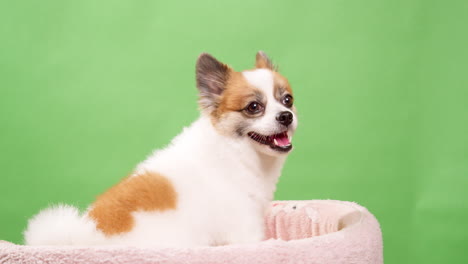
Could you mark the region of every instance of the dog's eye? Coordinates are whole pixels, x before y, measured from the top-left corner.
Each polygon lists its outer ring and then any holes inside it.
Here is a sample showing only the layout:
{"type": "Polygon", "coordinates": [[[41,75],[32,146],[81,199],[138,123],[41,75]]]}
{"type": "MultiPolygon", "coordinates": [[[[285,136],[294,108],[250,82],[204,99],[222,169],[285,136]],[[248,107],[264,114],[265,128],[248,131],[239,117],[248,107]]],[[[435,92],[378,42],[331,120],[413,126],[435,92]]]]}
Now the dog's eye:
{"type": "Polygon", "coordinates": [[[255,102],[251,102],[245,109],[249,114],[257,114],[263,111],[264,108],[262,104],[258,102],[254,101],[255,102]]]}
{"type": "Polygon", "coordinates": [[[289,108],[292,107],[293,103],[293,98],[292,96],[288,94],[289,95],[285,95],[282,100],[283,105],[284,105],[289,108]]]}

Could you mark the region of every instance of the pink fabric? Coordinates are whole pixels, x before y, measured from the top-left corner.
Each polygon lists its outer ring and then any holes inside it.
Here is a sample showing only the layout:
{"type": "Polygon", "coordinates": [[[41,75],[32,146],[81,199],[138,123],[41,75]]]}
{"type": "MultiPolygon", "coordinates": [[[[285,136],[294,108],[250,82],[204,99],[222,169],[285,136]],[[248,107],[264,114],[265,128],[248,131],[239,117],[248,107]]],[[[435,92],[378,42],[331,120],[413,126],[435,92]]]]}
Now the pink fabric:
{"type": "Polygon", "coordinates": [[[110,246],[88,247],[62,246],[45,246],[37,247],[16,245],[0,240],[0,263],[144,263],[263,263],[267,264],[278,263],[346,264],[383,263],[383,249],[381,232],[378,221],[365,208],[354,203],[328,200],[313,200],[311,201],[285,201],[273,202],[270,212],[266,218],[266,233],[268,240],[255,244],[212,247],[188,248],[143,248],[110,246]]]}

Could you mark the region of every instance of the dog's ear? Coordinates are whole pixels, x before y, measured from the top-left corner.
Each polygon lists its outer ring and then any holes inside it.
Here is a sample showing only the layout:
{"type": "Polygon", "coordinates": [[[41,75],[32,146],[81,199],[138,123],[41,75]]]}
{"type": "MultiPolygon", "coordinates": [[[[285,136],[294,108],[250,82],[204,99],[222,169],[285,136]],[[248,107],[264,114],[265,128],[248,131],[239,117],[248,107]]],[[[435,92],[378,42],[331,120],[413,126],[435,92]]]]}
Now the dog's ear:
{"type": "Polygon", "coordinates": [[[265,52],[261,51],[258,51],[256,55],[256,65],[255,63],[256,68],[264,68],[269,69],[273,71],[277,71],[277,68],[272,62],[265,52]]]}
{"type": "Polygon", "coordinates": [[[199,91],[199,103],[202,109],[206,109],[210,112],[218,107],[219,101],[221,95],[225,89],[229,76],[232,70],[229,66],[220,62],[211,55],[206,53],[202,53],[199,57],[196,64],[196,77],[197,87],[199,91]]]}

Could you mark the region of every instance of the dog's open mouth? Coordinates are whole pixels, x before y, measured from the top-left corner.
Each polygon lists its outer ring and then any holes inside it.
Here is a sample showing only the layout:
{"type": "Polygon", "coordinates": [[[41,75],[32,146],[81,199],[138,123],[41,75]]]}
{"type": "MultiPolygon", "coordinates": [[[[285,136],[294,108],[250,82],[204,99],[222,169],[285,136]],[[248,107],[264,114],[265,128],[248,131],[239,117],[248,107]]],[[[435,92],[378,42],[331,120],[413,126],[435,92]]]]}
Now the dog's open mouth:
{"type": "Polygon", "coordinates": [[[285,131],[280,133],[272,135],[266,136],[268,135],[262,135],[254,132],[250,132],[249,131],[248,136],[254,140],[262,144],[270,146],[272,149],[283,152],[287,152],[291,150],[292,149],[292,145],[289,137],[287,131],[285,131]]]}

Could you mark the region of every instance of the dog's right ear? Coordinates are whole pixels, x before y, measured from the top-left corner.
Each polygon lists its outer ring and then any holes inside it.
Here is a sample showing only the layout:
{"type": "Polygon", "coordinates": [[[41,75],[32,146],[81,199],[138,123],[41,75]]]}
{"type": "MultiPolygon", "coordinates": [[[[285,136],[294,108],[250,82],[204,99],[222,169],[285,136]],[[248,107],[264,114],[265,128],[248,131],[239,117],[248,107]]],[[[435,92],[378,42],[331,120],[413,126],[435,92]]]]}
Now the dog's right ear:
{"type": "Polygon", "coordinates": [[[278,67],[273,64],[273,63],[266,53],[262,51],[258,51],[256,55],[256,68],[264,68],[269,69],[272,71],[277,71],[278,69],[278,67]]]}
{"type": "Polygon", "coordinates": [[[210,55],[206,53],[202,53],[199,57],[196,64],[196,77],[197,87],[199,91],[199,103],[201,108],[209,111],[207,112],[212,112],[218,106],[221,95],[225,89],[229,76],[232,70],[229,66],[220,62],[210,55]]]}

